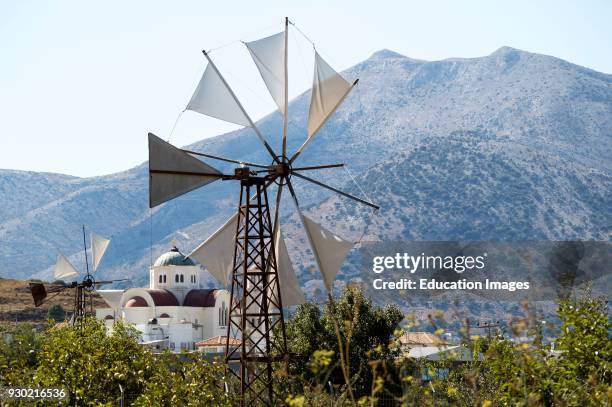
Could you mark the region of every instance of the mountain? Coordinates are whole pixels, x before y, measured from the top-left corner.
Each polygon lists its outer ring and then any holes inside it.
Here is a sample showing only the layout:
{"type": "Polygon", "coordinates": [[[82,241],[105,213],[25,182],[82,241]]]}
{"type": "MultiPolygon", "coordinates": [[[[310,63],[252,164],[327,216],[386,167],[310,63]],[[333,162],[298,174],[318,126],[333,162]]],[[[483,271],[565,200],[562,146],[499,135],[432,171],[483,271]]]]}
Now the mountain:
{"type": "MultiPolygon", "coordinates": [[[[516,240],[537,239],[580,239],[611,240],[612,231],[612,77],[553,57],[505,47],[481,58],[420,61],[384,49],[343,73],[347,78],[361,78],[358,86],[298,160],[302,165],[345,161],[365,192],[383,206],[374,217],[369,209],[358,207],[315,186],[294,180],[304,211],[327,227],[353,239],[472,239],[516,240]]],[[[49,277],[58,250],[73,255],[75,265],[81,265],[81,224],[87,224],[99,234],[114,237],[99,272],[105,276],[131,276],[137,284],[147,279],[149,262],[167,249],[174,238],[183,251],[189,251],[219,226],[235,209],[239,189],[235,183],[217,182],[149,211],[147,204],[147,163],[121,173],[91,178],[78,178],[55,174],[0,170],[0,276],[16,278],[49,277]]],[[[244,129],[194,143],[188,148],[261,163],[271,161],[250,129],[244,129]]],[[[283,222],[289,248],[304,285],[314,286],[309,270],[313,261],[289,199],[285,195],[283,222]]],[[[308,91],[291,102],[287,151],[294,151],[304,141],[310,95],[308,91]]],[[[361,196],[364,194],[343,170],[322,170],[313,176],[361,196]]],[[[276,112],[259,121],[258,126],[275,147],[280,145],[281,116],[276,112]]],[[[142,149],[146,148],[146,135],[142,134],[142,149]]]]}

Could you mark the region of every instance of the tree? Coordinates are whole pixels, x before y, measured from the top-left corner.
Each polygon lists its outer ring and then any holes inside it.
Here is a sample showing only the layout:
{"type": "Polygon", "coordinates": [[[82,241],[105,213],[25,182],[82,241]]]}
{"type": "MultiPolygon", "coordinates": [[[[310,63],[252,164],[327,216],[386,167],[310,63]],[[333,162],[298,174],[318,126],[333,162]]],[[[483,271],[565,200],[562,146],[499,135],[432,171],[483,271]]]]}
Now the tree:
{"type": "Polygon", "coordinates": [[[334,385],[339,386],[345,383],[340,364],[338,341],[336,331],[337,326],[341,338],[341,342],[346,355],[347,366],[356,395],[370,394],[373,376],[371,361],[391,362],[396,354],[394,349],[388,346],[395,330],[404,315],[394,306],[388,306],[383,308],[375,307],[370,299],[365,298],[362,292],[356,289],[345,288],[341,297],[332,304],[328,303],[322,310],[314,303],[308,303],[298,306],[297,311],[286,323],[287,340],[290,354],[289,376],[296,378],[293,388],[288,390],[294,394],[299,389],[303,391],[302,382],[312,383],[318,381],[324,386],[328,379],[334,385]]]}
{"type": "Polygon", "coordinates": [[[225,393],[223,372],[225,367],[216,361],[210,362],[202,359],[201,354],[184,354],[178,355],[167,353],[160,357],[159,369],[155,373],[148,381],[143,392],[132,405],[137,406],[193,406],[231,406],[236,404],[235,398],[225,393]]]}
{"type": "Polygon", "coordinates": [[[136,331],[120,322],[115,323],[111,332],[107,335],[106,326],[93,318],[87,318],[80,327],[66,326],[50,329],[46,332],[38,358],[39,364],[33,382],[42,387],[53,387],[64,388],[68,394],[68,405],[98,405],[102,403],[115,403],[120,397],[120,384],[127,394],[140,394],[146,383],[156,372],[158,365],[153,356],[138,343],[136,331]]]}
{"type": "MultiPolygon", "coordinates": [[[[592,297],[589,292],[579,298],[560,300],[556,313],[561,323],[554,350],[548,345],[543,344],[537,331],[541,328],[541,322],[536,318],[515,318],[512,325],[512,332],[518,338],[531,331],[531,340],[527,342],[509,340],[502,337],[472,340],[467,343],[475,352],[484,351],[484,360],[477,360],[455,367],[446,378],[434,378],[430,387],[435,388],[438,400],[443,399],[453,404],[466,405],[483,405],[494,401],[500,405],[571,406],[609,405],[612,397],[611,377],[612,361],[612,342],[609,337],[610,327],[606,300],[592,297]]],[[[426,404],[429,396],[427,387],[414,380],[406,398],[414,404],[426,404]]],[[[440,362],[428,362],[426,368],[434,369],[441,366],[440,362]]]]}
{"type": "Polygon", "coordinates": [[[57,322],[59,321],[63,321],[65,318],[65,311],[61,304],[53,304],[49,309],[47,313],[47,318],[53,320],[57,322]]]}
{"type": "Polygon", "coordinates": [[[34,375],[37,364],[37,353],[39,352],[41,344],[41,336],[31,324],[22,324],[17,326],[4,325],[0,326],[0,385],[5,386],[24,386],[31,382],[31,380],[34,375]]]}
{"type": "Polygon", "coordinates": [[[39,364],[32,382],[37,386],[65,388],[68,395],[67,405],[116,405],[123,393],[136,406],[172,406],[177,405],[188,406],[203,405],[230,406],[232,401],[223,392],[222,370],[218,364],[202,360],[200,356],[164,354],[155,356],[137,342],[139,332],[117,320],[109,333],[101,322],[93,318],[87,318],[80,327],[65,326],[48,330],[45,334],[38,358],[39,364]]]}
{"type": "Polygon", "coordinates": [[[609,337],[611,326],[608,315],[607,302],[602,298],[592,298],[588,291],[586,296],[578,299],[570,299],[561,301],[557,313],[562,322],[561,331],[556,342],[556,349],[561,352],[558,357],[553,390],[558,400],[564,403],[580,405],[582,401],[591,398],[598,400],[606,393],[612,384],[612,342],[609,337]]]}

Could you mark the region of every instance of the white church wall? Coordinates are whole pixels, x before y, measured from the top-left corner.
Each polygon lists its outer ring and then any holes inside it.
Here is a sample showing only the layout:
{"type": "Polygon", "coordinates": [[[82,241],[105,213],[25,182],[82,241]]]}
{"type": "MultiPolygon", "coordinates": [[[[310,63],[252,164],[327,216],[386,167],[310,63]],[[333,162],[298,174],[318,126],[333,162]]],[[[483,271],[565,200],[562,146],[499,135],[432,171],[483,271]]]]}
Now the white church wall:
{"type": "MultiPolygon", "coordinates": [[[[149,288],[132,288],[125,290],[121,296],[118,308],[107,307],[96,309],[96,317],[102,321],[108,315],[114,316],[114,320],[106,320],[105,324],[110,330],[114,321],[121,319],[132,325],[141,332],[141,341],[158,349],[167,345],[173,352],[179,352],[183,349],[195,350],[195,343],[216,336],[225,336],[227,332],[226,318],[229,312],[230,294],[227,290],[219,290],[215,292],[215,305],[210,307],[170,306],[157,306],[148,289],[164,289],[170,291],[176,298],[179,304],[183,304],[185,296],[193,289],[201,289],[205,271],[198,265],[173,265],[153,266],[149,271],[149,288]],[[148,306],[125,306],[134,297],[141,297],[148,306]],[[161,317],[164,313],[168,317],[161,317]]],[[[131,305],[135,305],[139,302],[132,302],[131,305]]],[[[139,305],[144,305],[141,300],[139,305]]]]}
{"type": "Polygon", "coordinates": [[[171,290],[183,288],[191,289],[200,287],[201,276],[199,275],[203,272],[200,266],[182,266],[168,265],[166,266],[156,266],[151,269],[150,276],[150,283],[149,287],[155,289],[169,289],[171,290]]]}

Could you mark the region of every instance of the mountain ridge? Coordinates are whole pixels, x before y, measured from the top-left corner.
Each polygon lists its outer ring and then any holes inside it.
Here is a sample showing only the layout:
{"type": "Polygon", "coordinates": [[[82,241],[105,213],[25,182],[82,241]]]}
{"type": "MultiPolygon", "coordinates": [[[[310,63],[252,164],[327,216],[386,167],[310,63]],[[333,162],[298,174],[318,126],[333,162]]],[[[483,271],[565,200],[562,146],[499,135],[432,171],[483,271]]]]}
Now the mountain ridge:
{"type": "MultiPolygon", "coordinates": [[[[346,162],[359,179],[367,179],[368,172],[377,173],[376,165],[384,161],[401,161],[401,154],[414,154],[416,146],[439,146],[441,156],[449,155],[443,140],[458,148],[463,137],[478,137],[480,148],[499,146],[518,155],[503,157],[511,168],[514,160],[526,171],[529,163],[520,158],[527,151],[540,151],[548,164],[555,162],[569,172],[551,177],[551,185],[565,185],[569,188],[583,188],[583,181],[574,183],[562,181],[573,177],[582,181],[592,171],[598,176],[597,191],[606,191],[612,166],[612,75],[597,72],[556,58],[502,46],[488,56],[476,58],[453,58],[437,61],[414,60],[389,50],[381,50],[343,73],[349,78],[360,77],[360,84],[326,125],[300,160],[305,164],[333,161],[346,162]],[[485,138],[492,135],[494,142],[485,138]]],[[[217,227],[234,209],[237,187],[219,182],[151,211],[147,208],[147,163],[110,175],[87,178],[35,173],[38,200],[19,193],[25,176],[0,170],[0,204],[13,208],[0,214],[0,276],[47,277],[58,250],[72,255],[77,262],[80,248],[78,235],[84,222],[98,233],[115,237],[101,268],[102,273],[113,276],[125,274],[145,278],[149,260],[166,249],[171,239],[176,238],[183,248],[192,248],[217,227]]],[[[533,228],[511,236],[525,239],[531,237],[562,238],[566,236],[609,239],[610,216],[605,210],[599,218],[592,211],[609,200],[593,194],[593,202],[582,202],[572,191],[572,201],[556,213],[557,217],[567,216],[570,206],[584,214],[582,223],[555,230],[533,228]],[[603,223],[596,232],[594,222],[603,223]]],[[[191,143],[187,148],[267,164],[269,158],[257,139],[247,128],[191,143]]],[[[326,227],[343,229],[340,221],[326,218],[324,209],[339,201],[320,189],[296,182],[296,187],[307,209],[327,222],[326,227]]],[[[309,92],[305,92],[290,103],[289,151],[295,151],[305,137],[309,92]]],[[[258,120],[258,126],[275,148],[279,142],[280,116],[277,111],[258,120]]],[[[360,194],[345,175],[339,179],[339,172],[321,171],[315,177],[360,194]]],[[[394,206],[384,217],[403,216],[419,210],[394,193],[394,206]]],[[[293,223],[288,238],[300,252],[299,228],[293,223]]],[[[426,194],[431,186],[425,178],[419,184],[426,197],[436,203],[439,197],[426,194]]],[[[547,207],[540,205],[521,222],[541,217],[547,207]]],[[[522,194],[553,193],[548,187],[541,192],[533,182],[522,194]]],[[[442,214],[450,213],[457,197],[451,194],[449,206],[438,205],[442,214]]],[[[308,268],[307,252],[298,256],[301,268],[308,268]]],[[[452,190],[452,179],[437,179],[452,190]]],[[[434,159],[435,151],[425,149],[424,156],[434,159]]],[[[433,178],[436,171],[419,169],[433,178]]],[[[294,223],[290,212],[282,218],[294,223]]],[[[512,224],[513,220],[507,217],[498,221],[512,224]]],[[[401,182],[397,179],[386,178],[387,182],[401,182]]],[[[426,225],[428,219],[420,219],[420,225],[426,225]]],[[[390,228],[387,234],[401,233],[390,228]]],[[[465,227],[471,228],[467,214],[465,227]]],[[[377,226],[385,231],[384,222],[377,226]]],[[[284,202],[288,210],[292,202],[284,202]]]]}

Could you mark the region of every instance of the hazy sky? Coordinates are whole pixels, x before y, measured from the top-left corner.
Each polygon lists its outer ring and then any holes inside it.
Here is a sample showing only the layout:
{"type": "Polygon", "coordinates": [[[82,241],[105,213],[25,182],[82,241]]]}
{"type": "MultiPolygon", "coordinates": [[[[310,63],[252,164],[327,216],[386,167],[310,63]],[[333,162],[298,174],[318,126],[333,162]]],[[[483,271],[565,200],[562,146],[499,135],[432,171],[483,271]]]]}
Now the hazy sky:
{"type": "MultiPolygon", "coordinates": [[[[201,49],[210,49],[229,44],[211,54],[253,117],[258,118],[274,109],[272,100],[263,88],[246,50],[237,40],[251,40],[281,31],[286,14],[316,43],[323,56],[338,70],[349,68],[384,47],[417,59],[436,60],[452,57],[475,57],[487,55],[503,45],[555,56],[603,72],[612,73],[612,1],[506,1],[423,1],[203,1],[45,1],[7,0],[0,3],[0,168],[57,172],[81,176],[100,175],[127,169],[147,159],[146,133],[151,130],[166,139],[178,114],[186,105],[205,67],[201,49]]],[[[311,81],[312,46],[293,29],[290,44],[290,76],[292,97],[306,89],[311,81]]],[[[179,122],[171,141],[181,146],[235,128],[192,112],[186,112],[179,122]]]]}

